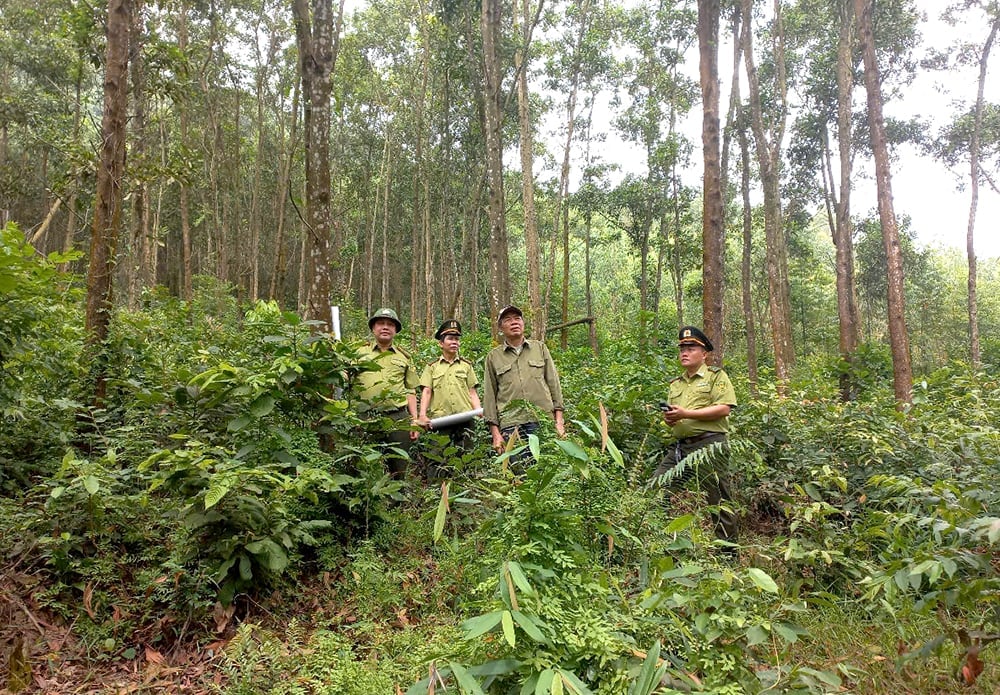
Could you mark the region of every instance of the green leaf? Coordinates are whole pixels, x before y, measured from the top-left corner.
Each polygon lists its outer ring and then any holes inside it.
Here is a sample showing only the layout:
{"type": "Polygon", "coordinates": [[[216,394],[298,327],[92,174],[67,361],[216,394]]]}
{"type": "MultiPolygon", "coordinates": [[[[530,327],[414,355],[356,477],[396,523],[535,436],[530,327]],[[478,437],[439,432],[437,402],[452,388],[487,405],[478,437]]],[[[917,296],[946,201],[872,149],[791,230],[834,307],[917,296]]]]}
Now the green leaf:
{"type": "Polygon", "coordinates": [[[548,644],[548,640],[545,635],[541,631],[537,624],[529,617],[521,612],[515,610],[510,612],[516,622],[525,632],[528,636],[536,642],[542,644],[548,644]]]}
{"type": "Polygon", "coordinates": [[[551,691],[553,682],[556,675],[552,669],[544,669],[539,675],[534,691],[536,695],[548,695],[551,691]]]}
{"type": "Polygon", "coordinates": [[[289,562],[288,556],[282,548],[271,539],[264,539],[262,540],[249,543],[245,546],[247,551],[257,556],[262,566],[271,571],[280,572],[286,568],[289,562]]]}
{"type": "Polygon", "coordinates": [[[795,643],[800,635],[809,634],[803,629],[787,623],[774,623],[771,629],[789,644],[795,643]]]}
{"type": "Polygon", "coordinates": [[[83,477],[82,483],[86,491],[91,495],[95,495],[100,489],[100,482],[95,476],[90,475],[83,477]]]}
{"type": "Polygon", "coordinates": [[[682,531],[690,527],[696,519],[695,515],[691,514],[687,514],[676,518],[666,527],[665,532],[668,533],[674,533],[682,531]]]}
{"type": "MultiPolygon", "coordinates": [[[[572,672],[561,669],[556,669],[561,678],[561,682],[566,684],[572,691],[578,695],[593,695],[592,691],[572,672]]],[[[666,666],[661,669],[665,672],[666,666]]],[[[657,679],[657,686],[659,683],[657,679]]]]}
{"type": "Polygon", "coordinates": [[[510,611],[504,610],[501,615],[501,622],[503,633],[505,639],[511,647],[516,647],[516,637],[513,618],[510,611]]]}
{"type": "Polygon", "coordinates": [[[436,513],[433,531],[433,539],[436,543],[442,536],[447,516],[449,503],[448,496],[450,482],[445,482],[442,487],[442,493],[436,513]]]}
{"type": "Polygon", "coordinates": [[[265,393],[260,395],[253,401],[249,407],[249,413],[252,417],[260,419],[270,413],[274,408],[275,404],[275,400],[273,396],[265,393]]]}
{"type": "Polygon", "coordinates": [[[50,497],[53,499],[57,499],[62,496],[66,489],[65,486],[57,486],[50,491],[50,497]]]}
{"type": "Polygon", "coordinates": [[[745,636],[750,647],[762,643],[768,639],[769,633],[762,625],[754,625],[746,631],[745,636]]]}
{"type": "Polygon", "coordinates": [[[518,562],[514,561],[510,561],[506,563],[507,569],[511,576],[511,578],[517,587],[526,595],[534,595],[534,591],[531,585],[518,562]]]}
{"type": "Polygon", "coordinates": [[[587,452],[574,442],[562,439],[557,439],[556,443],[564,452],[573,457],[586,462],[590,460],[587,452]]]}
{"type": "Polygon", "coordinates": [[[228,479],[215,479],[205,495],[205,509],[208,510],[224,498],[231,488],[232,481],[228,479]]]}
{"type": "Polygon", "coordinates": [[[231,419],[226,427],[229,432],[236,432],[241,430],[247,426],[252,420],[249,416],[244,415],[231,419]]]}
{"type": "Polygon", "coordinates": [[[480,684],[476,680],[464,667],[456,663],[448,662],[451,668],[459,685],[464,693],[475,695],[485,695],[480,684]]]}
{"type": "Polygon", "coordinates": [[[658,639],[647,653],[639,672],[629,688],[628,695],[650,695],[659,684],[659,680],[663,677],[659,673],[660,670],[657,665],[661,646],[658,639]]]}
{"type": "Polygon", "coordinates": [[[747,571],[750,578],[757,587],[766,592],[777,594],[779,591],[777,584],[769,575],[759,568],[751,567],[747,571]]]}
{"type": "Polygon", "coordinates": [[[529,434],[528,439],[528,445],[533,457],[537,461],[540,457],[540,442],[538,436],[535,434],[529,434]]]}
{"type": "Polygon", "coordinates": [[[239,569],[240,577],[245,581],[250,581],[253,575],[252,570],[252,564],[249,557],[245,554],[241,553],[239,557],[239,569]]]}
{"type": "Polygon", "coordinates": [[[497,610],[487,614],[471,618],[463,622],[461,626],[462,630],[466,632],[466,639],[473,639],[486,633],[494,629],[501,622],[501,615],[504,611],[497,610]]]}

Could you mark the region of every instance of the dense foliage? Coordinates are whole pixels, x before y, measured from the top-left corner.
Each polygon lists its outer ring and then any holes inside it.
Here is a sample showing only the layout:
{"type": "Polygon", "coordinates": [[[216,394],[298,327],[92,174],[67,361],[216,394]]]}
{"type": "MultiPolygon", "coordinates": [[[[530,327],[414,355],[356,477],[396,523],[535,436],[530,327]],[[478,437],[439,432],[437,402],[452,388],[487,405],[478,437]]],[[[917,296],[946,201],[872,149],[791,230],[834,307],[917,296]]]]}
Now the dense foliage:
{"type": "MultiPolygon", "coordinates": [[[[670,348],[644,349],[626,336],[606,343],[601,358],[580,347],[556,353],[569,405],[570,436],[560,440],[547,430],[526,442],[538,460],[520,478],[484,445],[463,455],[424,438],[425,453],[454,469],[441,485],[389,479],[365,429],[382,425],[361,420],[347,384],[353,372],[364,367],[349,344],[331,341],[271,302],[242,308],[225,288],[204,280],[190,305],[155,291],[144,296],[142,311],[116,313],[105,359],[117,367],[104,404],[87,407],[77,395],[82,345],[79,297],[52,263],[33,254],[10,227],[4,237],[0,282],[5,283],[0,501],[3,595],[44,620],[67,631],[60,647],[41,660],[41,626],[12,619],[0,637],[50,690],[76,663],[132,664],[152,679],[166,676],[149,670],[180,649],[214,654],[216,677],[199,686],[227,693],[430,693],[446,685],[467,693],[880,692],[907,678],[910,692],[943,692],[962,682],[987,689],[1000,683],[991,643],[1000,637],[1000,517],[1000,432],[994,423],[1000,388],[996,376],[946,364],[921,376],[912,410],[898,412],[890,394],[888,356],[870,347],[856,366],[864,386],[860,400],[845,405],[835,398],[838,365],[817,361],[779,398],[762,379],[760,397],[751,400],[741,364],[727,366],[739,391],[733,447],[743,533],[739,561],[720,551],[698,489],[666,495],[647,480],[670,441],[654,407],[676,369],[670,348]]],[[[475,333],[464,340],[464,353],[480,365],[491,339],[475,333]]],[[[418,340],[418,362],[433,355],[436,345],[418,340]]],[[[12,656],[7,686],[21,682],[12,656]]]]}

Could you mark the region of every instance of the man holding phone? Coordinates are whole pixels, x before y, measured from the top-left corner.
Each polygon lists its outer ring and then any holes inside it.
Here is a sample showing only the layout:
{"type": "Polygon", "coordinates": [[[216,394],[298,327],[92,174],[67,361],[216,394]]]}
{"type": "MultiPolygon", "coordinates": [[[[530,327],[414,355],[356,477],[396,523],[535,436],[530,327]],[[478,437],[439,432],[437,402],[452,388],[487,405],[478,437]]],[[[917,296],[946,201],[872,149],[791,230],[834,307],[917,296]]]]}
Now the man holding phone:
{"type": "MultiPolygon", "coordinates": [[[[653,474],[657,482],[695,451],[716,445],[706,461],[697,466],[697,477],[700,487],[706,491],[709,504],[715,506],[732,499],[728,470],[728,450],[729,414],[736,405],[735,391],[727,374],[722,368],[706,365],[706,356],[714,349],[711,342],[699,328],[687,326],[680,329],[678,339],[679,361],[685,372],[669,383],[669,401],[660,404],[664,420],[672,429],[677,442],[653,474]]],[[[722,505],[714,516],[716,535],[721,539],[735,543],[739,534],[736,515],[722,505]]],[[[694,477],[695,471],[688,468],[678,477],[685,482],[694,477]]]]}

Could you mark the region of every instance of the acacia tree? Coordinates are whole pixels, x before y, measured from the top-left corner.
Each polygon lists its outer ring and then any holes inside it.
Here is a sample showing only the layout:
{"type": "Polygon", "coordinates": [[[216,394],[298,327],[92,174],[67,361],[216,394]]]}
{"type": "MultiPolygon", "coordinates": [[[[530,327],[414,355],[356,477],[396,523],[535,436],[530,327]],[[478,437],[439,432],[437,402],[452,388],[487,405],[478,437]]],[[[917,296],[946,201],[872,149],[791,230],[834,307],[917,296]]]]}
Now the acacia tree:
{"type": "Polygon", "coordinates": [[[721,365],[724,355],[723,315],[724,279],[724,252],[725,238],[723,196],[721,177],[718,59],[718,44],[720,17],[720,0],[698,0],[698,35],[700,70],[700,81],[703,108],[702,137],[704,170],[703,179],[703,221],[702,225],[703,255],[702,267],[703,277],[702,307],[704,328],[715,343],[714,362],[721,365]]]}
{"type": "MultiPolygon", "coordinates": [[[[108,0],[106,35],[107,42],[104,85],[104,95],[94,219],[92,224],[87,287],[85,325],[88,343],[92,349],[99,349],[107,338],[113,299],[113,280],[116,251],[122,212],[122,178],[125,166],[128,75],[127,71],[130,15],[128,0],[108,0]]],[[[106,378],[102,367],[98,367],[94,388],[95,402],[102,402],[106,391],[106,378]]]]}
{"type": "Polygon", "coordinates": [[[336,251],[331,242],[333,227],[331,203],[329,142],[330,138],[330,99],[344,0],[340,0],[338,15],[334,18],[331,0],[295,0],[292,7],[297,40],[304,106],[304,124],[306,187],[306,258],[308,265],[305,278],[308,284],[305,312],[307,318],[326,322],[329,318],[331,294],[333,285],[332,266],[336,251]]]}
{"type": "Polygon", "coordinates": [[[767,118],[764,110],[761,83],[753,51],[751,12],[753,0],[741,0],[744,59],[748,82],[751,127],[756,145],[757,158],[764,195],[768,290],[776,378],[782,391],[794,362],[794,349],[791,332],[791,318],[787,255],[780,190],[781,153],[787,115],[784,41],[780,0],[775,0],[775,13],[771,35],[774,67],[774,103],[769,105],[767,118]]]}
{"type": "Polygon", "coordinates": [[[503,177],[502,110],[500,57],[499,52],[502,6],[501,0],[481,0],[481,24],[483,55],[483,78],[484,129],[486,136],[486,178],[488,191],[489,249],[489,292],[490,316],[496,315],[501,305],[510,300],[511,290],[503,177]]]}
{"type": "Polygon", "coordinates": [[[893,362],[894,391],[897,403],[901,406],[912,402],[912,370],[910,356],[909,338],[906,325],[905,308],[904,274],[898,227],[893,205],[888,147],[882,110],[882,100],[872,25],[872,0],[854,0],[855,13],[857,17],[860,42],[864,64],[864,76],[868,105],[868,121],[872,147],[874,153],[879,216],[887,261],[887,304],[889,336],[893,362]]]}

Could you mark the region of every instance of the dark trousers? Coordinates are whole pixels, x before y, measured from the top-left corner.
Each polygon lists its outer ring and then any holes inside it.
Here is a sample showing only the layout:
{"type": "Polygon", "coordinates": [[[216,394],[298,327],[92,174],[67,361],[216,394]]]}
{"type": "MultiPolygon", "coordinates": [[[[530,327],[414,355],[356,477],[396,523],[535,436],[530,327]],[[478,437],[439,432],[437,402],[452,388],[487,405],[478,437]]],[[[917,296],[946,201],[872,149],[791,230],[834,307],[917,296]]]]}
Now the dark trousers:
{"type": "Polygon", "coordinates": [[[705,434],[678,440],[661,462],[654,474],[653,480],[657,483],[661,483],[661,478],[673,470],[692,453],[713,445],[719,446],[697,465],[688,467],[676,477],[664,482],[667,486],[674,488],[682,486],[696,478],[700,488],[706,492],[707,502],[718,510],[712,512],[715,533],[718,538],[736,543],[738,538],[738,526],[736,514],[720,505],[733,499],[729,474],[729,450],[726,433],[706,433],[705,434]]]}
{"type": "Polygon", "coordinates": [[[523,450],[509,458],[511,468],[517,473],[523,472],[524,466],[529,464],[534,461],[533,455],[527,446],[528,442],[528,436],[537,433],[540,427],[538,422],[530,422],[501,428],[501,434],[505,442],[509,442],[516,430],[518,437],[518,446],[525,446],[523,450]]]}
{"type": "Polygon", "coordinates": [[[404,478],[409,467],[413,441],[410,438],[410,415],[405,407],[398,410],[380,413],[383,417],[387,417],[394,421],[394,426],[386,431],[381,436],[382,443],[391,448],[385,452],[386,465],[393,477],[404,478]],[[392,449],[401,450],[405,455],[398,453],[392,449]]]}
{"type": "Polygon", "coordinates": [[[442,428],[433,429],[422,435],[420,441],[424,443],[421,447],[423,455],[427,478],[432,481],[447,477],[453,473],[454,466],[449,463],[448,449],[453,447],[458,449],[456,456],[460,457],[473,449],[475,444],[473,430],[469,423],[463,423],[442,428]]]}

